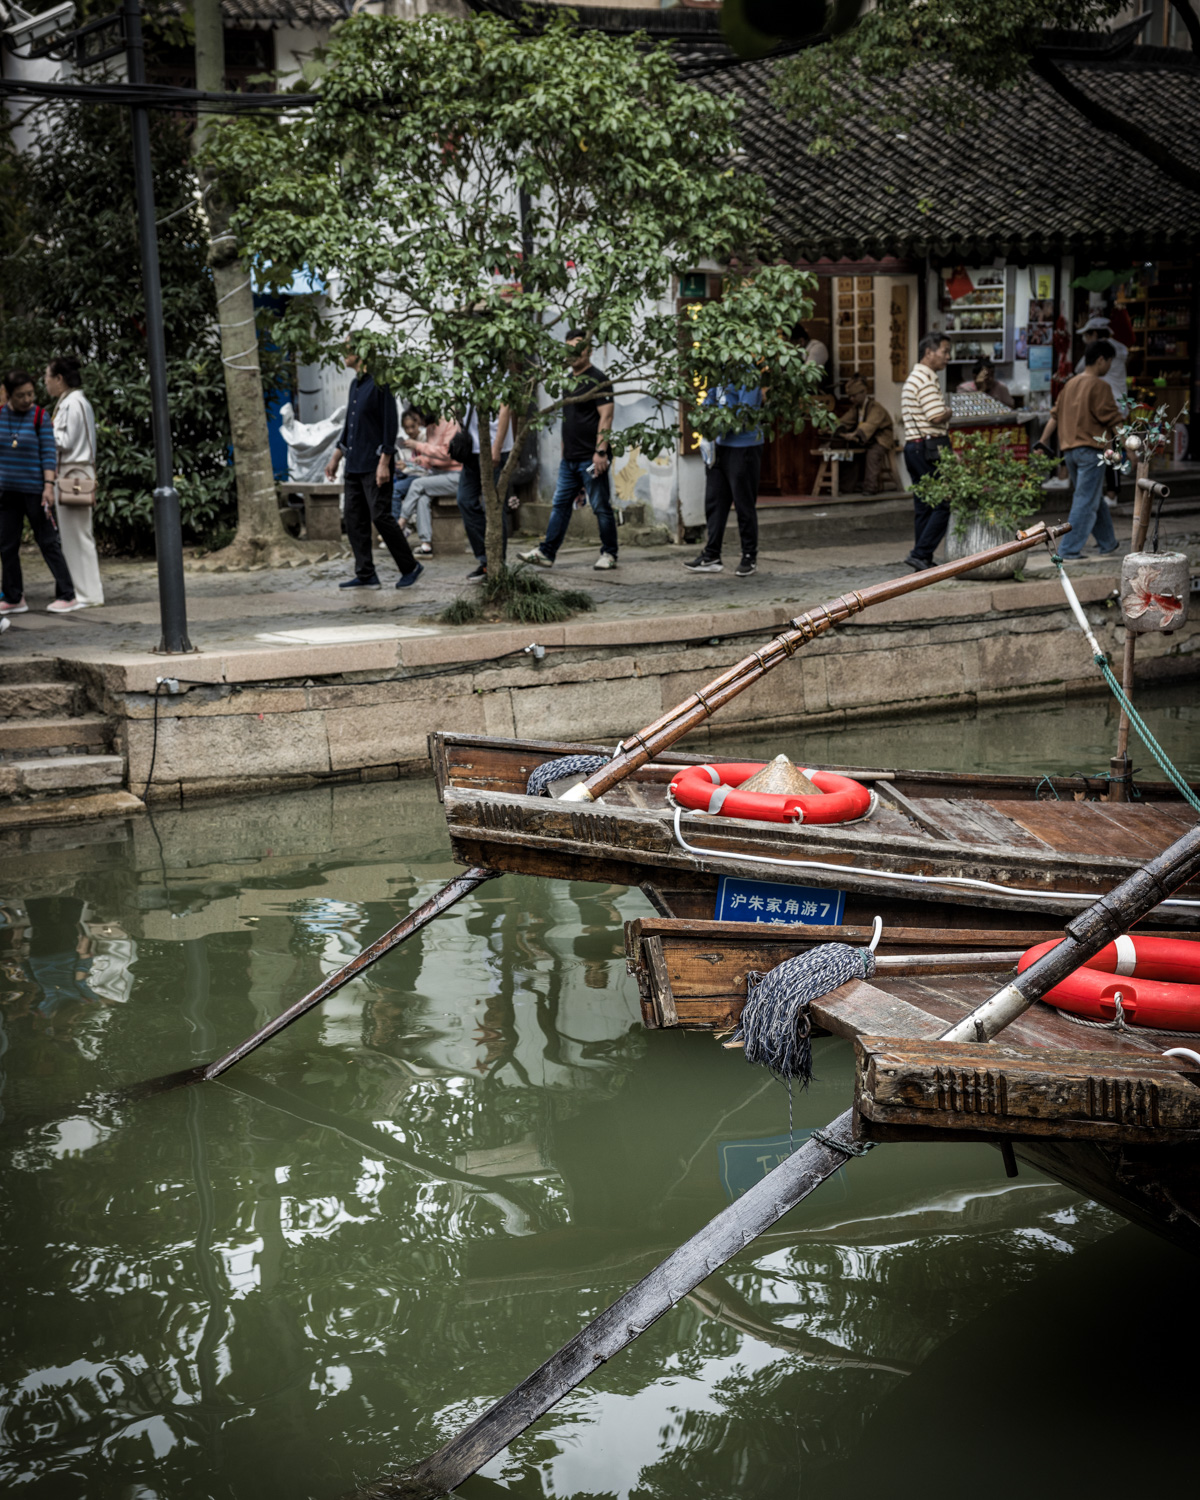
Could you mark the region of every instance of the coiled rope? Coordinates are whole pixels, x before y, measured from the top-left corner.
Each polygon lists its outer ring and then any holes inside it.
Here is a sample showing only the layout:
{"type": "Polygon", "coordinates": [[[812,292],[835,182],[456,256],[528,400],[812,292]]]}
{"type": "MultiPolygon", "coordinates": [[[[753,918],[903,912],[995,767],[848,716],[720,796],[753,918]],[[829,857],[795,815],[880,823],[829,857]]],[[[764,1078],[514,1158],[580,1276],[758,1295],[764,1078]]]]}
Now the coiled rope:
{"type": "Polygon", "coordinates": [[[532,796],[548,796],[551,784],[572,775],[589,776],[607,764],[610,757],[603,755],[572,755],[544,763],[533,770],[527,779],[526,794],[532,796]]]}
{"type": "Polygon", "coordinates": [[[811,1029],[810,1003],[851,980],[870,978],[876,971],[875,953],[869,948],[858,949],[843,943],[826,943],[782,963],[765,974],[754,972],[747,974],[747,997],[733,1041],[743,1042],[747,1061],[766,1067],[783,1082],[797,1081],[806,1089],[812,1077],[811,1029]]]}

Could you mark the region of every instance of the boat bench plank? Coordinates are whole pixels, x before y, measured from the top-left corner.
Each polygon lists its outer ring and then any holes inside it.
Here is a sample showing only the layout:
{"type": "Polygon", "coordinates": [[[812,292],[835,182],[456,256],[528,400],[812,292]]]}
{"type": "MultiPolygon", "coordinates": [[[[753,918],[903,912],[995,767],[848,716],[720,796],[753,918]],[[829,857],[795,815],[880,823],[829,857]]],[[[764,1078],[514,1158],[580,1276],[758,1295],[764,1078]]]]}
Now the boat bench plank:
{"type": "MultiPolygon", "coordinates": [[[[1029,832],[1043,839],[1064,854],[1089,854],[1101,849],[1109,856],[1141,862],[1162,852],[1178,835],[1166,827],[1164,815],[1169,809],[1155,808],[1151,814],[1152,824],[1148,826],[1137,815],[1151,810],[1096,802],[1059,802],[1009,803],[1002,805],[1008,817],[1029,832]],[[1126,809],[1134,813],[1132,819],[1125,815],[1126,809]]],[[[998,810],[1002,804],[988,803],[998,810]]]]}
{"type": "Polygon", "coordinates": [[[873,1123],[971,1131],[1000,1136],[1166,1143],[1200,1139],[1200,1093],[1195,1074],[1185,1075],[1177,1061],[1151,1053],[1116,1056],[1107,1051],[1026,1048],[1000,1043],[961,1043],[862,1035],[856,1041],[856,1105],[862,1137],[871,1140],[873,1123]]]}

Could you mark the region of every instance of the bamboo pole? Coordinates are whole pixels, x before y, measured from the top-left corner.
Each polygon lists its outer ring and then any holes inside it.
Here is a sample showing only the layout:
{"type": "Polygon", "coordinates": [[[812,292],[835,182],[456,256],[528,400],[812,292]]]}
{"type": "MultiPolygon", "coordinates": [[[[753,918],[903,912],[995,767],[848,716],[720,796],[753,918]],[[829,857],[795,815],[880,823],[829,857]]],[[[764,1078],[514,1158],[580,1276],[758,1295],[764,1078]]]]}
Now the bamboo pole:
{"type": "MultiPolygon", "coordinates": [[[[1027,550],[1070,529],[1066,526],[1048,527],[1040,522],[1010,543],[904,578],[857,591],[800,616],[761,652],[753,653],[633,738],[639,749],[622,753],[571,793],[590,800],[608,790],[738,694],[809,641],[867,607],[953,577],[981,565],[1027,550]]],[[[119,1092],[117,1098],[142,1097],[215,1079],[422,928],[435,917],[498,873],[476,866],[461,875],[316,988],[214,1062],[153,1079],[119,1092]]]]}
{"type": "MultiPolygon", "coordinates": [[[[1151,512],[1154,486],[1149,477],[1150,461],[1139,439],[1126,440],[1139,442],[1134,491],[1134,515],[1130,552],[1140,552],[1145,544],[1151,512]]],[[[1117,779],[1110,781],[1110,800],[1123,802],[1128,800],[1131,772],[1128,750],[1130,722],[1123,708],[1119,717],[1116,752],[1110,763],[1111,775],[1117,779]]],[[[1131,700],[1134,684],[1136,634],[1126,627],[1122,668],[1122,689],[1131,700]]]]}
{"type": "MultiPolygon", "coordinates": [[[[345,1500],[432,1500],[453,1491],[603,1363],[615,1355],[711,1274],[811,1193],[863,1148],[853,1138],[853,1111],[848,1109],[804,1144],[557,1351],[541,1367],[435,1453],[399,1474],[382,1477],[353,1492],[345,1500]]],[[[1054,986],[1200,872],[1200,824],[1068,923],[1063,941],[940,1037],[948,1041],[989,1041],[1054,986]]]]}

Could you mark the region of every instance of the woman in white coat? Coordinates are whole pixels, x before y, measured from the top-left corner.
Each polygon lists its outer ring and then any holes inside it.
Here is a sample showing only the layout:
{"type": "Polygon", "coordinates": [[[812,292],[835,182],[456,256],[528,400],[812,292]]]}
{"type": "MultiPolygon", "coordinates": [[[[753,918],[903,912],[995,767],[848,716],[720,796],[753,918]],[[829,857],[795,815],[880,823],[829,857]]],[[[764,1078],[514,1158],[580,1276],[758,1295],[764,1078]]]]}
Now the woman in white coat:
{"type": "MultiPolygon", "coordinates": [[[[79,362],[71,357],[51,359],[45,373],[45,386],[54,403],[53,422],[60,478],[69,471],[81,472],[96,481],[96,429],[93,408],[82,390],[79,362]]],[[[104,597],[93,531],[93,504],[64,504],[60,496],[56,511],[61,544],[80,601],[89,606],[103,605],[104,597]]]]}

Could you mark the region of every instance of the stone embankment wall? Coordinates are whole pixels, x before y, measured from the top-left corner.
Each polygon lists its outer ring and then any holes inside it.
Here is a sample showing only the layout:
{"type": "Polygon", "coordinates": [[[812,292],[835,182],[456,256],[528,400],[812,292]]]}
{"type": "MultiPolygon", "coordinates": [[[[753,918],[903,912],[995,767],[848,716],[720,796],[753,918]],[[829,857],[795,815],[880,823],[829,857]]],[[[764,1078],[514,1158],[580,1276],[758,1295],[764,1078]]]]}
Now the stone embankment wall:
{"type": "MultiPolygon", "coordinates": [[[[153,770],[148,801],[261,791],[340,780],[386,779],[425,772],[429,731],[610,742],[650,721],[764,641],[796,611],[781,606],[619,621],[575,620],[564,625],[444,633],[344,646],[210,653],[170,663],[187,679],[179,695],[158,694],[156,727],[154,681],[164,670],[163,658],[149,655],[114,662],[72,663],[96,706],[116,720],[131,789],[140,795],[153,770]],[[548,648],[543,661],[519,653],[534,639],[548,648]]],[[[1101,682],[1055,582],[959,585],[913,594],[874,609],[812,643],[721,712],[714,730],[835,727],[848,720],[1095,692],[1101,682]]],[[[1138,646],[1138,682],[1200,675],[1200,621],[1170,637],[1142,636],[1138,646]]],[[[1111,594],[1116,579],[1080,579],[1079,590],[1101,643],[1119,660],[1124,634],[1111,594]]]]}

